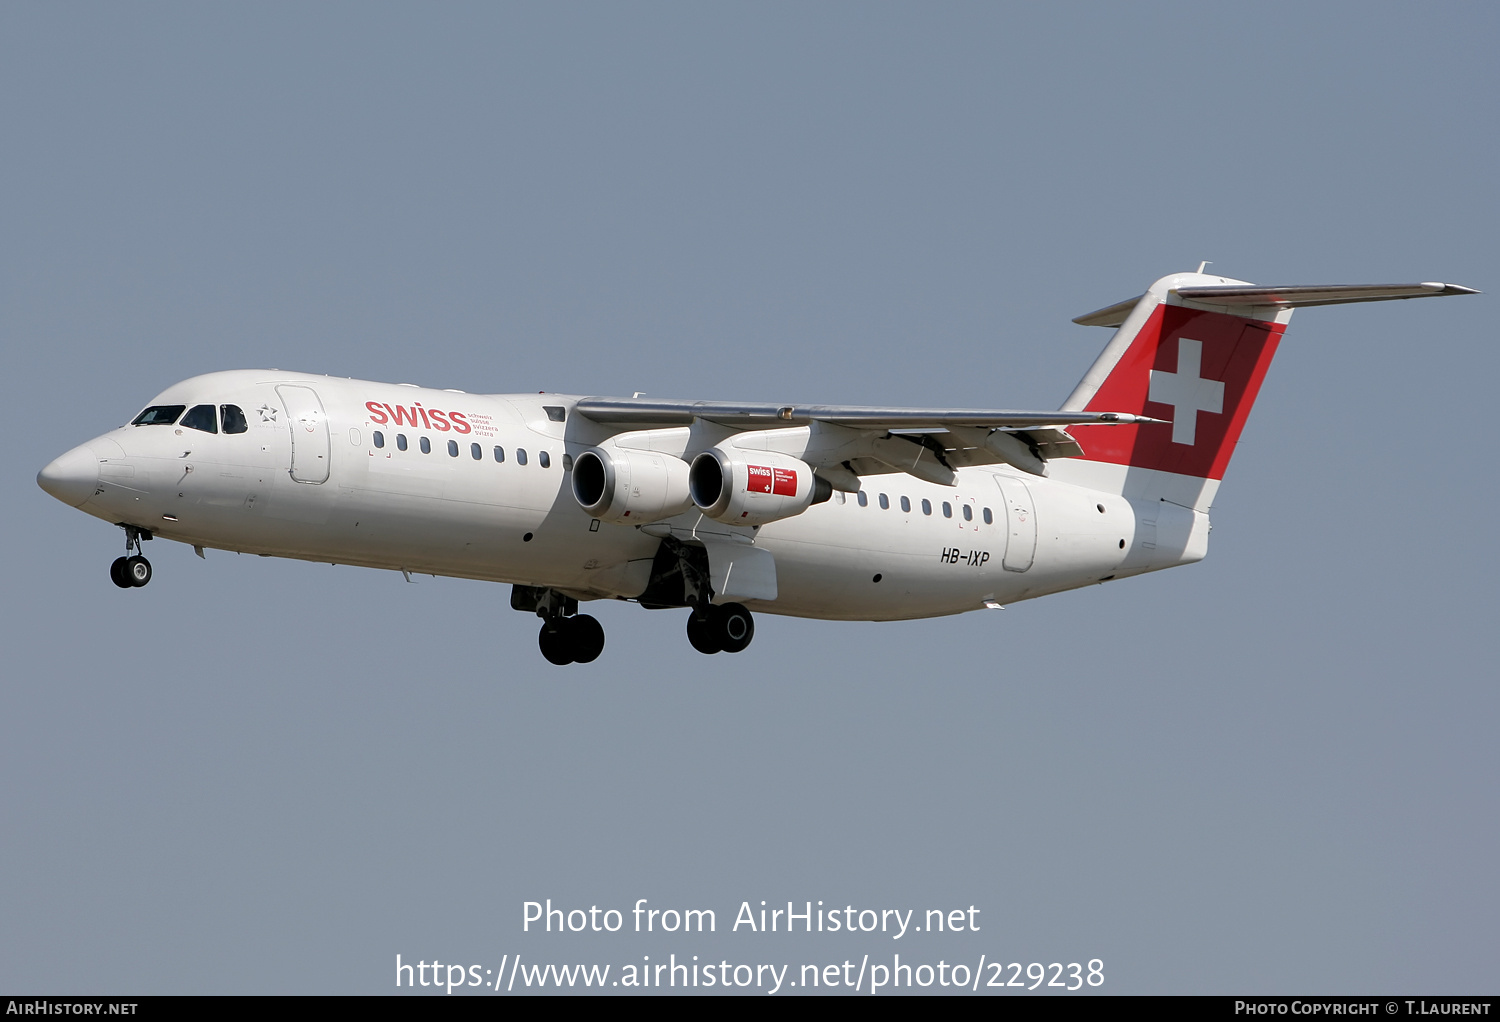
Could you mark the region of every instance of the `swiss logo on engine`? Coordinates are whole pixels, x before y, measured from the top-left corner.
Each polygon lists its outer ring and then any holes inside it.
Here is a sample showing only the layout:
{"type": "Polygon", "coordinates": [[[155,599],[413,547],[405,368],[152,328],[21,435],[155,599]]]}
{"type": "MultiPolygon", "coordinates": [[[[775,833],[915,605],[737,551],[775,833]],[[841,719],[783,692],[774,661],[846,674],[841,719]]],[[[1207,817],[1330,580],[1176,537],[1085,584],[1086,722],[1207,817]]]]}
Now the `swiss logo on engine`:
{"type": "Polygon", "coordinates": [[[797,491],[797,474],[794,470],[748,465],[747,492],[791,496],[795,496],[797,491]]]}

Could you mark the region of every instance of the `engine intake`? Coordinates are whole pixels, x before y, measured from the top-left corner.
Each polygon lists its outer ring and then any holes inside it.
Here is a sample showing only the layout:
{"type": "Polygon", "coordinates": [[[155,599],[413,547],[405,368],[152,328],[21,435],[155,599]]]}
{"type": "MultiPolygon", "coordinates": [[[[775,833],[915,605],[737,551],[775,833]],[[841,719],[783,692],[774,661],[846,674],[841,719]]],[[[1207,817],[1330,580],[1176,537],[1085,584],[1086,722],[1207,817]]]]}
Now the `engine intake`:
{"type": "Polygon", "coordinates": [[[833,492],[831,484],[815,474],[807,463],[784,454],[715,447],[701,453],[693,461],[689,476],[689,490],[692,500],[707,516],[727,524],[758,525],[795,516],[814,504],[827,501],[833,492]]]}
{"type": "Polygon", "coordinates": [[[619,524],[645,524],[678,515],[694,505],[689,490],[689,466],[679,458],[667,454],[630,450],[591,448],[575,456],[571,481],[574,497],[586,512],[604,521],[619,524]]]}

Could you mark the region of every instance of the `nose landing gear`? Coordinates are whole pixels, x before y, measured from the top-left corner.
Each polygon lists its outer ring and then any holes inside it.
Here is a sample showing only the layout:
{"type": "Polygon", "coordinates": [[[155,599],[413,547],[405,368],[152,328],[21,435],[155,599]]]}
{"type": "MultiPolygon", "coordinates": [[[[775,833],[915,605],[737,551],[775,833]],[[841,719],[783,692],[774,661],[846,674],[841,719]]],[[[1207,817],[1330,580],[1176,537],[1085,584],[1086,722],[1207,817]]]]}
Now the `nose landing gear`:
{"type": "Polygon", "coordinates": [[[140,552],[142,540],[151,540],[152,534],[148,531],[139,529],[133,526],[122,525],[126,533],[126,556],[118,558],[112,563],[109,570],[111,579],[119,588],[129,588],[142,587],[148,584],[152,577],[152,568],[150,563],[140,552]]]}
{"type": "Polygon", "coordinates": [[[110,566],[110,576],[116,585],[122,588],[142,587],[149,583],[152,576],[152,569],[149,561],[141,555],[117,558],[110,566]]]}

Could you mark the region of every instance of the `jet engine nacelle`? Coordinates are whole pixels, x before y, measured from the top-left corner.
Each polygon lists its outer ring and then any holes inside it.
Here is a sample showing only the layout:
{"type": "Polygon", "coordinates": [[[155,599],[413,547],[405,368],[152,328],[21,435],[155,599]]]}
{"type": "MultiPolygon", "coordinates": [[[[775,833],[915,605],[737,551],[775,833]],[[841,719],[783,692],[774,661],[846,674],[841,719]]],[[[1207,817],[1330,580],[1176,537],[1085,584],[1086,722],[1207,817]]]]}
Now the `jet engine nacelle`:
{"type": "Polygon", "coordinates": [[[828,481],[815,475],[810,465],[791,456],[774,452],[715,447],[700,453],[691,464],[689,487],[693,502],[709,517],[727,524],[758,525],[795,516],[814,504],[828,500],[833,490],[828,481]]]}
{"type": "Polygon", "coordinates": [[[575,456],[572,474],[573,494],[581,507],[595,517],[611,523],[644,524],[672,517],[686,511],[693,503],[689,490],[689,465],[681,459],[669,454],[636,450],[591,448],[575,456]]]}

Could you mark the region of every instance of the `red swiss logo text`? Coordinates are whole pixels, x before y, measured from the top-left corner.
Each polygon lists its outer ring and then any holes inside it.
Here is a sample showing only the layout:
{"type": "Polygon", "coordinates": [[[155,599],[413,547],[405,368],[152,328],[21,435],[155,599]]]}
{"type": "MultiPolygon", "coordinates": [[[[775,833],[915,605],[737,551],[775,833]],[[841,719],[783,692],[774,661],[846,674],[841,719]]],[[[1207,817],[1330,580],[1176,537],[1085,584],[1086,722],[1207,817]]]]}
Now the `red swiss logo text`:
{"type": "Polygon", "coordinates": [[[780,495],[795,496],[797,491],[797,473],[793,470],[750,465],[746,467],[748,475],[746,490],[750,492],[780,495]]]}
{"type": "Polygon", "coordinates": [[[395,405],[370,401],[364,404],[373,423],[380,424],[390,423],[396,426],[408,424],[414,428],[420,427],[440,431],[450,430],[464,434],[471,433],[471,426],[463,413],[446,411],[433,408],[424,408],[420,402],[413,406],[395,405]]]}

